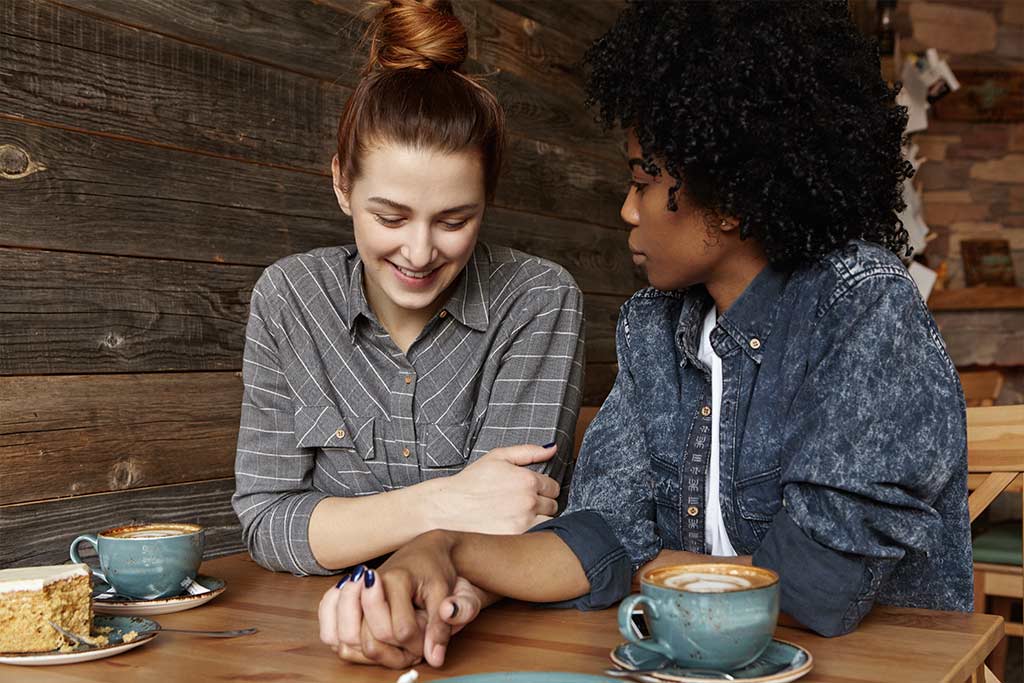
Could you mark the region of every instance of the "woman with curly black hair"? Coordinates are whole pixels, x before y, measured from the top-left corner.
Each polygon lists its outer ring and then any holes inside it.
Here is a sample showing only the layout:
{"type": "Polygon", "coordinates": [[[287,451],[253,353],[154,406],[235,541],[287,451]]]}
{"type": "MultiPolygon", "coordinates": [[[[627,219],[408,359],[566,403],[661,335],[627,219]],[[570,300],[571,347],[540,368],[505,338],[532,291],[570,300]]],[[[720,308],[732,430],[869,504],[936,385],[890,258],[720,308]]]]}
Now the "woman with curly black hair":
{"type": "Polygon", "coordinates": [[[877,53],[849,21],[845,2],[727,2],[632,2],[612,29],[588,52],[590,96],[606,126],[626,129],[631,185],[622,209],[634,258],[652,284],[623,305],[617,332],[618,374],[614,387],[584,438],[565,514],[516,537],[431,531],[395,553],[379,570],[380,583],[362,594],[362,632],[339,636],[354,616],[338,609],[330,590],[321,605],[322,638],[347,658],[356,650],[383,664],[401,667],[422,656],[440,666],[450,632],[478,614],[480,599],[451,589],[458,576],[499,596],[592,609],[607,607],[628,594],[635,573],[661,565],[727,560],[770,568],[781,576],[781,608],[798,622],[825,636],[852,631],[875,603],[952,610],[972,609],[970,533],[966,505],[966,445],[964,403],[955,369],[900,257],[908,256],[907,236],[898,219],[901,183],[913,172],[900,153],[906,114],[881,78],[877,53]]]}

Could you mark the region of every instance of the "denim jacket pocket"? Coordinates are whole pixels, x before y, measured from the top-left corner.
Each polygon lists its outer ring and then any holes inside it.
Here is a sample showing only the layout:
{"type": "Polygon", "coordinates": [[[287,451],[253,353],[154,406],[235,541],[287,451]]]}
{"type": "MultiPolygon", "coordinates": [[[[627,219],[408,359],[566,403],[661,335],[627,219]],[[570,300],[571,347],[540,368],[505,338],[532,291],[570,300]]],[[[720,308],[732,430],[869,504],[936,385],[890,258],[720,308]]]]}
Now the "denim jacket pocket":
{"type": "Polygon", "coordinates": [[[351,416],[344,418],[335,406],[302,406],[296,409],[294,420],[297,445],[301,447],[319,448],[329,453],[333,448],[354,452],[363,460],[375,460],[374,439],[374,418],[363,418],[351,416]]]}
{"type": "Polygon", "coordinates": [[[421,460],[421,465],[426,468],[458,466],[466,464],[468,457],[466,445],[469,433],[469,425],[464,422],[454,423],[431,424],[425,425],[426,436],[425,443],[425,458],[421,460]]]}
{"type": "Polygon", "coordinates": [[[740,517],[748,523],[759,542],[763,539],[771,522],[781,506],[782,497],[781,488],[781,467],[777,466],[769,470],[744,478],[735,485],[737,506],[740,517]]]}

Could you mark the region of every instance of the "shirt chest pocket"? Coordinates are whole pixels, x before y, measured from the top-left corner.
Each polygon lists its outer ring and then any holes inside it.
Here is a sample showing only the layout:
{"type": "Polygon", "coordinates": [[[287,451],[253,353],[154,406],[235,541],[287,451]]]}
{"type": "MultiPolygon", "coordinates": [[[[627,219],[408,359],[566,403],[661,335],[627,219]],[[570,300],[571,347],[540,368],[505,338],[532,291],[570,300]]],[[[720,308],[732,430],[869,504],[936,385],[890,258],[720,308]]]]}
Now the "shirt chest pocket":
{"type": "Polygon", "coordinates": [[[375,461],[374,418],[343,417],[335,406],[303,406],[296,409],[294,419],[296,441],[298,446],[321,449],[329,456],[334,452],[335,456],[349,455],[365,461],[375,461]]]}
{"type": "Polygon", "coordinates": [[[742,519],[746,521],[758,542],[763,539],[775,515],[781,507],[782,502],[781,479],[781,467],[777,466],[764,472],[746,477],[736,483],[737,508],[742,519]]]}
{"type": "Polygon", "coordinates": [[[469,425],[463,421],[455,423],[436,423],[420,425],[419,430],[424,436],[424,456],[421,460],[421,466],[425,469],[446,469],[450,470],[461,469],[466,465],[469,457],[469,425]]]}

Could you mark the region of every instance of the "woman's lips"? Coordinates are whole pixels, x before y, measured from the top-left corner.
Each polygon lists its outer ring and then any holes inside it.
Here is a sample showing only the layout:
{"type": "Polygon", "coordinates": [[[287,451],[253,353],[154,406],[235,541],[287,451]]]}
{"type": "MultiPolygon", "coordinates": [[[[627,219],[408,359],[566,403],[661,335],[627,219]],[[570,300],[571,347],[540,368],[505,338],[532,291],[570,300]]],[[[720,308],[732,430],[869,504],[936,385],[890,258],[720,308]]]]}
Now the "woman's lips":
{"type": "MultiPolygon", "coordinates": [[[[428,289],[434,284],[441,268],[437,267],[429,271],[429,274],[423,277],[415,277],[407,274],[398,266],[392,262],[388,261],[393,273],[398,281],[407,288],[412,289],[428,289]]],[[[406,269],[413,272],[412,269],[406,269]]]]}

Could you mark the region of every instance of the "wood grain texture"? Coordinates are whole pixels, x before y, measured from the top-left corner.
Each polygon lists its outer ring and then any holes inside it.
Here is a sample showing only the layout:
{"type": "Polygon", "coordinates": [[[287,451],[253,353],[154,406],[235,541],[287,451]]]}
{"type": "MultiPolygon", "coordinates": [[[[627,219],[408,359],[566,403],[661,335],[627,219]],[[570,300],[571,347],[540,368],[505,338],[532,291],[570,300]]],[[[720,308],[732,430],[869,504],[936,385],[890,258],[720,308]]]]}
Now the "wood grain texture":
{"type": "Polygon", "coordinates": [[[246,163],[19,122],[0,119],[0,145],[18,150],[41,168],[35,173],[15,179],[0,177],[0,203],[4,207],[0,224],[0,245],[7,246],[266,266],[285,255],[322,246],[352,241],[351,225],[338,208],[328,176],[246,163]]]}
{"type": "MultiPolygon", "coordinates": [[[[137,30],[44,2],[8,2],[0,5],[0,49],[5,55],[5,67],[0,73],[0,114],[159,144],[260,163],[299,168],[325,174],[333,154],[336,119],[350,91],[344,87],[148,32],[137,30]],[[83,68],[83,51],[88,51],[88,68],[83,68]]],[[[496,199],[499,206],[619,227],[618,209],[624,192],[618,179],[626,177],[622,160],[585,155],[563,145],[510,136],[507,170],[496,199]]]]}
{"type": "Polygon", "coordinates": [[[161,373],[126,375],[93,375],[0,377],[0,461],[4,475],[0,483],[0,506],[72,495],[91,494],[233,476],[242,392],[241,376],[234,372],[211,373],[161,373]]]}
{"type": "MultiPolygon", "coordinates": [[[[325,591],[336,583],[337,577],[297,577],[263,570],[245,555],[236,555],[205,562],[201,571],[226,580],[226,592],[203,608],[159,617],[160,624],[169,628],[235,628],[248,625],[260,629],[256,635],[228,641],[160,636],[153,642],[112,659],[59,668],[61,679],[70,683],[176,683],[180,681],[344,681],[348,683],[393,683],[400,673],[379,667],[346,664],[318,640],[317,604],[325,591]]],[[[824,639],[807,631],[780,627],[775,636],[806,648],[814,658],[814,667],[800,683],[962,683],[995,645],[1003,630],[998,616],[876,607],[853,633],[841,638],[824,639]]],[[[568,671],[596,675],[610,665],[609,652],[622,641],[616,625],[615,610],[587,611],[548,609],[506,601],[488,609],[452,640],[443,669],[416,666],[422,682],[493,671],[568,671]]],[[[27,667],[17,672],[19,682],[51,681],[55,668],[27,667]]]]}
{"type": "Polygon", "coordinates": [[[1007,311],[936,312],[934,316],[947,346],[948,353],[957,366],[1024,366],[1024,310],[1007,311]]]}
{"type": "Polygon", "coordinates": [[[561,2],[551,2],[547,0],[494,0],[494,4],[506,10],[519,14],[555,31],[575,43],[591,44],[609,30],[625,5],[626,2],[597,0],[565,0],[561,2]]]}
{"type": "Polygon", "coordinates": [[[32,119],[242,159],[303,168],[325,168],[331,156],[336,119],[349,91],[305,76],[219,52],[203,49],[156,34],[111,23],[46,2],[5,0],[0,6],[0,51],[5,56],[0,75],[0,111],[8,117],[32,119]]]}
{"type": "Polygon", "coordinates": [[[250,267],[27,250],[0,249],[0,375],[240,369],[250,288],[262,270],[250,267]]]}
{"type": "MultiPolygon", "coordinates": [[[[365,61],[365,53],[356,47],[367,25],[360,12],[366,8],[365,0],[282,0],[272,3],[232,0],[212,0],[198,4],[189,0],[139,0],[129,3],[106,0],[76,0],[70,7],[204,47],[298,72],[325,82],[354,88],[365,61]]],[[[567,99],[561,88],[551,89],[494,64],[484,64],[473,58],[478,52],[477,42],[488,39],[476,30],[477,14],[485,4],[470,0],[456,2],[457,13],[469,30],[471,57],[465,66],[467,72],[486,76],[485,82],[496,94],[506,110],[510,129],[521,136],[562,144],[591,155],[619,159],[618,141],[609,137],[583,107],[582,97],[567,99]]],[[[581,12],[591,33],[596,22],[610,15],[604,4],[579,1],[572,4],[574,12],[581,12]]],[[[544,10],[536,3],[530,3],[533,16],[544,10]]],[[[548,36],[564,42],[568,37],[548,36]]]]}
{"type": "Polygon", "coordinates": [[[0,506],[0,566],[7,567],[61,563],[67,560],[70,541],[79,533],[92,533],[118,525],[139,522],[186,522],[206,526],[206,557],[212,557],[242,550],[240,526],[230,504],[230,497],[234,489],[234,479],[230,478],[96,495],[74,497],[20,505],[0,506]]]}
{"type": "Polygon", "coordinates": [[[928,300],[928,306],[931,311],[965,311],[1011,309],[1024,309],[1024,287],[970,287],[933,291],[928,300]]]}
{"type": "MultiPolygon", "coordinates": [[[[0,202],[5,207],[0,225],[0,245],[85,252],[265,266],[286,255],[319,247],[353,242],[351,223],[338,208],[329,177],[137,144],[21,122],[0,120],[0,147],[19,152],[37,170],[17,178],[0,177],[0,202]]],[[[630,294],[644,285],[629,257],[624,230],[493,207],[486,213],[482,239],[508,245],[564,265],[586,292],[630,294]]]]}

